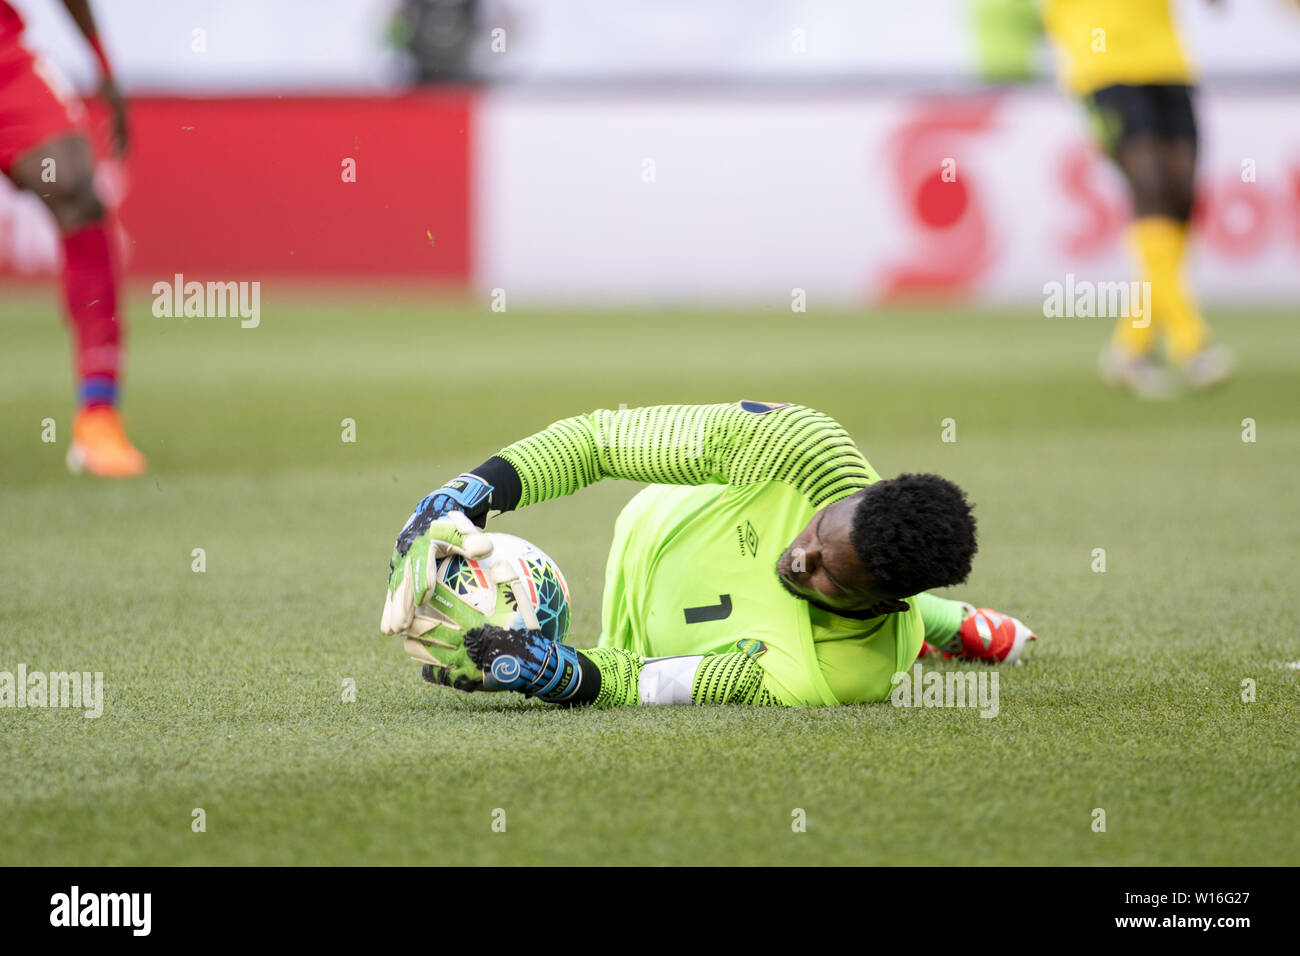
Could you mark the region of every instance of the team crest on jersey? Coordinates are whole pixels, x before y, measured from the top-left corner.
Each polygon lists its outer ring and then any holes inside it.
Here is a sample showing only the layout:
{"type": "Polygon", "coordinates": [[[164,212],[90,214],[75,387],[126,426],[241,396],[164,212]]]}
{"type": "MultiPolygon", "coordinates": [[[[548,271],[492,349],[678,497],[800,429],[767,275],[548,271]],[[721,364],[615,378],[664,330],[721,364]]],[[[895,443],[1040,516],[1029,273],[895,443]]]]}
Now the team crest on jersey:
{"type": "Polygon", "coordinates": [[[779,403],[742,400],[738,404],[742,410],[755,414],[763,414],[781,408],[789,407],[791,403],[779,403]]]}

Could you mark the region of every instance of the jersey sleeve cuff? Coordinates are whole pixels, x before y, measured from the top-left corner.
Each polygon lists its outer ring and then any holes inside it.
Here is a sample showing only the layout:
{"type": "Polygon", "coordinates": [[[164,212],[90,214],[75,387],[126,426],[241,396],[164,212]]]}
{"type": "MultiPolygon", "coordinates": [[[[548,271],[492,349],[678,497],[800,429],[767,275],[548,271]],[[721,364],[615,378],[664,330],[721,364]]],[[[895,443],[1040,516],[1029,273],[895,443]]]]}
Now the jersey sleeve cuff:
{"type": "Polygon", "coordinates": [[[494,487],[489,500],[489,510],[496,512],[512,511],[517,507],[522,497],[522,483],[519,475],[512,464],[499,456],[493,456],[470,472],[494,487]]]}

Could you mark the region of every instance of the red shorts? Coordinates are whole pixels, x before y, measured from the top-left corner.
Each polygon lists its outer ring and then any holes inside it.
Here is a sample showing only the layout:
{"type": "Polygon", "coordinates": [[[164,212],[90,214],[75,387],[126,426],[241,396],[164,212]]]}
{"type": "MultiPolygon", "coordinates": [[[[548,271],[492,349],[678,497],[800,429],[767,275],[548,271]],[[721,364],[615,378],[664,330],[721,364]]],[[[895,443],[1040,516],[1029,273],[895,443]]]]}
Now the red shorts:
{"type": "Polygon", "coordinates": [[[0,41],[0,171],[8,175],[17,160],[40,145],[74,132],[84,132],[84,107],[69,83],[49,61],[32,54],[15,38],[0,41]]]}

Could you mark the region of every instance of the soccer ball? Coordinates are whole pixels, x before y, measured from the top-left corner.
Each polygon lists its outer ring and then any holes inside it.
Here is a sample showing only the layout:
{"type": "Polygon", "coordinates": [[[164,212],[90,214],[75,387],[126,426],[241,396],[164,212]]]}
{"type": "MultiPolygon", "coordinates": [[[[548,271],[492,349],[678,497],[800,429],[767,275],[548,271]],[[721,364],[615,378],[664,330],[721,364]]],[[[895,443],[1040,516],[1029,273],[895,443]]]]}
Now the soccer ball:
{"type": "Polygon", "coordinates": [[[404,646],[408,656],[426,666],[425,679],[465,690],[477,689],[483,675],[470,659],[464,645],[465,634],[477,626],[492,625],[509,629],[538,630],[546,637],[561,643],[566,639],[571,619],[568,585],[555,562],[538,547],[512,534],[486,533],[494,548],[491,555],[476,560],[453,554],[441,560],[434,569],[432,585],[414,614],[415,632],[408,631],[404,646]]]}
{"type": "Polygon", "coordinates": [[[437,569],[435,578],[438,583],[483,616],[483,623],[506,628],[531,629],[534,625],[545,637],[560,642],[565,641],[570,625],[570,598],[567,583],[557,564],[536,545],[511,534],[488,532],[487,536],[493,544],[492,554],[483,559],[471,559],[453,555],[445,559],[437,569]]]}

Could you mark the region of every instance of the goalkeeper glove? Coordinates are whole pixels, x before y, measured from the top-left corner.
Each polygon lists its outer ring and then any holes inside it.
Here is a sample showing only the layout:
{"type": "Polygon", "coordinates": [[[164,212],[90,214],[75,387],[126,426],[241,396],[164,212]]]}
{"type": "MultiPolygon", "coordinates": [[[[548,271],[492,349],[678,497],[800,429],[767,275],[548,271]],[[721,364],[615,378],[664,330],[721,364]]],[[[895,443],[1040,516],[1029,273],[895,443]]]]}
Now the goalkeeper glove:
{"type": "MultiPolygon", "coordinates": [[[[553,703],[575,702],[583,683],[582,661],[577,650],[571,646],[546,638],[539,630],[509,629],[489,625],[470,629],[463,642],[470,660],[482,670],[481,689],[488,691],[516,691],[553,703]]],[[[586,701],[593,700],[599,685],[589,688],[589,694],[579,699],[586,701]]]]}
{"type": "MultiPolygon", "coordinates": [[[[431,680],[466,692],[482,689],[482,673],[469,657],[464,646],[465,633],[486,621],[483,612],[438,578],[439,567],[454,555],[475,559],[486,557],[492,550],[491,539],[460,512],[453,511],[429,525],[424,535],[416,538],[404,556],[394,556],[395,567],[390,579],[381,624],[382,633],[403,635],[408,655],[426,664],[426,674],[432,673],[431,680]]],[[[515,582],[506,580],[495,582],[498,588],[509,589],[515,582]]]]}
{"type": "Polygon", "coordinates": [[[495,487],[473,473],[464,473],[428,495],[419,502],[398,536],[395,547],[396,553],[389,571],[395,571],[397,558],[404,557],[416,539],[425,533],[433,522],[453,512],[461,512],[478,521],[480,525],[485,522],[490,496],[495,487]]]}
{"type": "Polygon", "coordinates": [[[475,559],[487,557],[492,551],[492,540],[462,512],[452,511],[440,519],[427,525],[425,532],[400,556],[395,550],[380,630],[385,634],[404,634],[417,637],[443,622],[446,615],[429,606],[427,602],[436,582],[438,562],[452,555],[475,559]]]}

